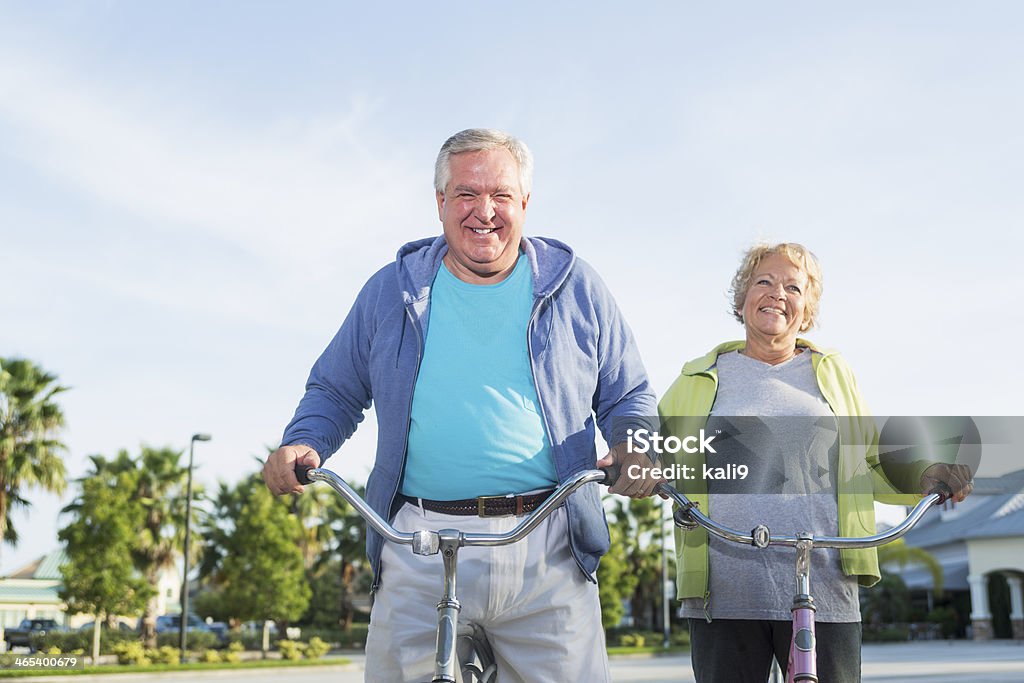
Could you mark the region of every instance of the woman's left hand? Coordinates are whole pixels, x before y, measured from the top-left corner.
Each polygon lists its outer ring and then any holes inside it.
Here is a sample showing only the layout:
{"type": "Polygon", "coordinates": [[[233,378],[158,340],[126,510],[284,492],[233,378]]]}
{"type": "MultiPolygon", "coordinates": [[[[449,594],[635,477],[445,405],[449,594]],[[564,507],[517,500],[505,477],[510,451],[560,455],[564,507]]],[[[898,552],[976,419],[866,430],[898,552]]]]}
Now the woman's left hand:
{"type": "Polygon", "coordinates": [[[956,502],[962,502],[970,493],[973,489],[972,474],[968,466],[961,464],[953,464],[937,463],[927,468],[921,476],[921,492],[926,495],[931,492],[937,487],[947,486],[951,493],[950,498],[956,502]]]}

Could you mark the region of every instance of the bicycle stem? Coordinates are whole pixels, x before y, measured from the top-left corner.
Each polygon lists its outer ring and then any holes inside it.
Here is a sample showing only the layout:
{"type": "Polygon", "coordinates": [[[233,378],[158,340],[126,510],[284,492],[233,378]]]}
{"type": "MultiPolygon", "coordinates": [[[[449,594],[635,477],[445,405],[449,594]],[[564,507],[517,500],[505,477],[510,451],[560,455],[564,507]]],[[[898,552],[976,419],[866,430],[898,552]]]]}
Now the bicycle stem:
{"type": "Polygon", "coordinates": [[[814,547],[814,542],[813,537],[809,534],[799,534],[797,542],[795,546],[797,552],[796,557],[796,565],[797,595],[810,598],[810,584],[811,552],[814,547]]]}
{"type": "Polygon", "coordinates": [[[810,589],[811,554],[816,542],[810,533],[800,533],[795,544],[796,554],[796,594],[793,600],[793,629],[787,669],[787,681],[797,682],[801,681],[814,682],[818,681],[816,664],[815,605],[810,589]]]}
{"type": "Polygon", "coordinates": [[[440,550],[444,567],[444,586],[442,598],[437,605],[438,619],[435,666],[435,673],[431,683],[456,683],[456,645],[457,633],[456,628],[461,607],[456,595],[457,567],[458,552],[463,543],[463,533],[452,529],[444,529],[438,532],[440,550]]]}

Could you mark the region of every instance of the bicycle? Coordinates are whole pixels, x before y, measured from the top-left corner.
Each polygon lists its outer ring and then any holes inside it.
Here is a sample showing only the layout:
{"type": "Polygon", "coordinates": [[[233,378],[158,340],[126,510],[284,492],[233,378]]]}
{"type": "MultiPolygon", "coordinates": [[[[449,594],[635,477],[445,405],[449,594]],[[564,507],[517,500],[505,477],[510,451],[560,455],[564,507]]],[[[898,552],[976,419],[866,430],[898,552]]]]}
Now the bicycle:
{"type": "Polygon", "coordinates": [[[815,548],[862,548],[877,547],[900,538],[918,523],[928,509],[944,501],[952,495],[948,487],[938,487],[925,496],[912,510],[901,523],[881,533],[863,537],[840,537],[818,536],[805,532],[790,536],[772,536],[768,527],[761,523],[748,534],[719,524],[697,510],[697,504],[692,502],[682,493],[669,484],[661,483],[655,491],[673,500],[677,507],[673,514],[674,524],[687,532],[701,527],[722,539],[763,549],[773,545],[794,547],[797,553],[796,564],[797,591],[792,606],[793,622],[791,642],[786,675],[786,683],[796,683],[802,681],[817,682],[815,624],[814,615],[816,608],[810,590],[810,553],[815,548]]]}
{"type": "Polygon", "coordinates": [[[363,500],[346,481],[330,470],[297,465],[295,474],[302,485],[318,481],[325,482],[354,507],[357,513],[388,542],[411,546],[413,553],[420,555],[441,554],[444,568],[443,594],[437,605],[438,622],[433,683],[497,683],[497,669],[491,647],[482,628],[474,623],[459,624],[460,604],[456,595],[457,562],[459,549],[468,546],[496,546],[507,545],[520,541],[537,527],[576,490],[586,484],[605,481],[606,473],[599,470],[586,470],[578,473],[556,488],[545,501],[511,530],[500,534],[464,533],[456,529],[404,532],[395,529],[363,500]]]}

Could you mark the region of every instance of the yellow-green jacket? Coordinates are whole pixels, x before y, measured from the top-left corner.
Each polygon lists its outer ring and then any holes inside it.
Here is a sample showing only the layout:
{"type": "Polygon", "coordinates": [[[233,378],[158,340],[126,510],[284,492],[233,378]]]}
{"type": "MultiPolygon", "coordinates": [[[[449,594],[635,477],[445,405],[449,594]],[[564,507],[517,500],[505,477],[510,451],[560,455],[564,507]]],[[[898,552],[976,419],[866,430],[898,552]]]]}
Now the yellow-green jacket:
{"type": "MultiPolygon", "coordinates": [[[[839,422],[839,470],[837,474],[839,535],[858,537],[876,533],[873,501],[907,505],[915,504],[921,496],[898,491],[917,491],[923,467],[906,472],[899,482],[889,482],[878,467],[877,428],[858,390],[855,378],[845,360],[835,351],[820,350],[806,340],[798,339],[796,344],[812,353],[812,364],[821,393],[839,422]]],[[[680,374],[659,404],[663,436],[696,434],[706,423],[716,396],[718,386],[717,361],[719,354],[744,349],[745,341],[723,343],[706,355],[685,364],[680,374]]],[[[707,532],[702,529],[684,532],[676,528],[677,598],[708,598],[708,555],[707,532]]],[[[880,579],[876,550],[870,549],[841,549],[840,554],[844,574],[856,576],[860,585],[871,586],[880,579]]],[[[698,475],[692,479],[677,481],[675,485],[714,519],[714,511],[710,510],[706,481],[698,475]]],[[[675,463],[694,467],[693,472],[703,472],[704,454],[680,452],[675,463]]],[[[781,530],[777,533],[797,533],[802,529],[781,530]]],[[[751,520],[751,527],[760,521],[751,520]]]]}

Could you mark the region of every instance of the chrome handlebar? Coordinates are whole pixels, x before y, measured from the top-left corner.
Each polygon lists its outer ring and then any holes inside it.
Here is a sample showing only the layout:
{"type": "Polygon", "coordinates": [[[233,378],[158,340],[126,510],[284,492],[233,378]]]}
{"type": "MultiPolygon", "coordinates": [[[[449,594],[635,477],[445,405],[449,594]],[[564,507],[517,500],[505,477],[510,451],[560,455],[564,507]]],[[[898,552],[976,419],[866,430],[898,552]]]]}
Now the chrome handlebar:
{"type": "MultiPolygon", "coordinates": [[[[402,532],[397,530],[366,503],[347,482],[332,471],[322,468],[308,468],[299,465],[296,469],[296,475],[300,483],[306,484],[318,481],[327,483],[352,506],[369,525],[389,542],[404,545],[411,545],[414,553],[422,555],[431,555],[439,553],[440,533],[431,531],[402,532]]],[[[574,475],[555,489],[551,496],[510,531],[501,534],[459,533],[459,546],[496,546],[512,544],[521,540],[532,531],[574,492],[585,484],[605,482],[606,472],[598,470],[585,470],[574,475]]]]}
{"type": "Polygon", "coordinates": [[[948,496],[943,492],[932,492],[920,501],[901,523],[883,532],[864,537],[840,537],[800,535],[796,536],[772,536],[766,526],[760,524],[750,532],[742,532],[720,524],[711,519],[697,509],[697,505],[668,483],[661,483],[655,493],[663,494],[673,500],[678,506],[674,514],[674,523],[685,530],[692,530],[699,526],[721,538],[738,543],[764,548],[772,545],[796,547],[800,541],[812,540],[815,547],[838,548],[864,548],[881,546],[901,537],[917,524],[929,508],[944,501],[948,496]]]}

